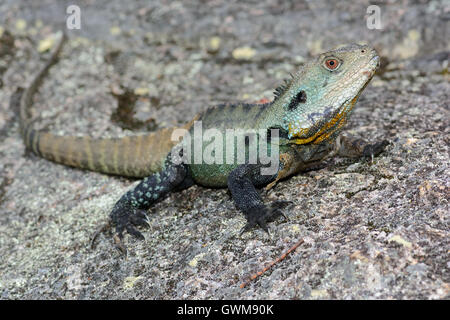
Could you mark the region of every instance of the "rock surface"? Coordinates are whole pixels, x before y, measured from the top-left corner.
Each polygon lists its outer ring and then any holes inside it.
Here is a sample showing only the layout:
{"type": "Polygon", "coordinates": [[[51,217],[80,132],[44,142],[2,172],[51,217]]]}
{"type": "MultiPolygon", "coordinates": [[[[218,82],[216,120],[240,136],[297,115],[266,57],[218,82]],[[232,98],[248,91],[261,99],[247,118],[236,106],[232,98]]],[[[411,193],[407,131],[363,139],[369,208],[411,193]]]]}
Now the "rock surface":
{"type": "Polygon", "coordinates": [[[100,136],[118,136],[180,124],[208,106],[227,101],[271,99],[273,89],[311,55],[343,43],[366,41],[375,47],[382,57],[383,66],[361,97],[346,130],[369,140],[389,139],[391,143],[383,154],[372,160],[334,159],[318,170],[307,172],[280,183],[263,197],[293,201],[288,220],[272,222],[270,236],[260,230],[238,235],[246,220],[235,208],[226,190],[210,190],[196,186],[171,196],[150,210],[151,226],[144,231],[145,242],[127,238],[129,253],[125,259],[114,247],[109,233],[100,234],[92,249],[89,239],[104,222],[116,199],[137,182],[69,168],[43,160],[25,151],[18,132],[17,109],[18,90],[43,63],[52,34],[65,24],[65,3],[57,0],[29,1],[5,0],[0,6],[0,299],[186,299],[449,299],[449,130],[450,126],[449,41],[450,8],[447,1],[409,1],[380,3],[382,30],[368,30],[365,17],[369,1],[346,2],[265,0],[251,3],[235,1],[97,1],[93,2],[73,1],[81,7],[82,29],[71,31],[59,63],[52,69],[35,100],[35,114],[40,116],[39,125],[55,133],[100,136]],[[242,290],[239,285],[302,238],[305,242],[284,260],[242,290]]]}

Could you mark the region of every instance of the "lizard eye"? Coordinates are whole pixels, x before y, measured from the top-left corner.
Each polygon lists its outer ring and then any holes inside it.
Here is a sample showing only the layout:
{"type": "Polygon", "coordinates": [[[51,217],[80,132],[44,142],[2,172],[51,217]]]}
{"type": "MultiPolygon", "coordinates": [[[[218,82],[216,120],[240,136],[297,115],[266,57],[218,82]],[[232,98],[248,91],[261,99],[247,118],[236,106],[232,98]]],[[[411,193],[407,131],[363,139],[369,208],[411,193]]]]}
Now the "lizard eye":
{"type": "Polygon", "coordinates": [[[339,67],[340,63],[339,60],[338,60],[334,58],[329,58],[325,60],[324,64],[325,68],[331,71],[335,70],[339,67]]]}

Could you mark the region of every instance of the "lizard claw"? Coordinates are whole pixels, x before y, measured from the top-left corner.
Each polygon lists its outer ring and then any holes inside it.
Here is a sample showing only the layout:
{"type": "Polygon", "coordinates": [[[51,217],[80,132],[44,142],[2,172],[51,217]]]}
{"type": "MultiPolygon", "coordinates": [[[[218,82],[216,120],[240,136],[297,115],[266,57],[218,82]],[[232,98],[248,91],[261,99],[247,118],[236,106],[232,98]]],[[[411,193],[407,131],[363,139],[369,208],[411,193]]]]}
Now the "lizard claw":
{"type": "Polygon", "coordinates": [[[129,224],[125,227],[126,229],[126,231],[137,239],[140,240],[145,240],[145,238],[142,234],[142,233],[137,230],[133,225],[129,224]]]}
{"type": "Polygon", "coordinates": [[[240,234],[241,235],[257,226],[261,227],[265,232],[269,234],[268,222],[272,222],[281,215],[287,222],[288,220],[287,216],[284,213],[282,209],[293,202],[281,200],[273,202],[270,206],[256,207],[252,208],[246,212],[247,224],[241,229],[240,234]]]}
{"type": "Polygon", "coordinates": [[[150,227],[149,220],[147,215],[145,211],[140,209],[135,209],[135,214],[133,215],[131,215],[130,220],[133,225],[138,226],[150,227]]]}
{"type": "Polygon", "coordinates": [[[290,205],[294,204],[294,202],[293,201],[285,200],[278,200],[271,203],[271,208],[275,211],[285,219],[285,221],[289,221],[289,219],[282,209],[284,209],[290,205]]]}

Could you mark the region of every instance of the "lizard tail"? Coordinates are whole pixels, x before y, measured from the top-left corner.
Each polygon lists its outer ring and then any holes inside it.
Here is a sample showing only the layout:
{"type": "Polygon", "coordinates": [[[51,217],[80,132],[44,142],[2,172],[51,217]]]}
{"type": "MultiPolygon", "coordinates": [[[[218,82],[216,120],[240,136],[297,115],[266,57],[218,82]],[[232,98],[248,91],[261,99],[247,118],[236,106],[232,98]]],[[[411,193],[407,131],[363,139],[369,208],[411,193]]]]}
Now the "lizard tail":
{"type": "MultiPolygon", "coordinates": [[[[166,157],[177,141],[172,141],[171,136],[175,128],[164,129],[144,135],[132,136],[122,138],[96,139],[88,137],[60,136],[34,129],[32,125],[34,121],[29,118],[28,111],[32,104],[33,96],[38,89],[50,67],[56,63],[59,53],[66,38],[64,33],[60,41],[51,55],[50,59],[46,64],[37,74],[23,94],[20,103],[20,130],[26,147],[45,159],[70,166],[105,173],[133,177],[144,177],[161,169],[166,157]]],[[[190,123],[183,128],[188,129],[190,123]]]]}
{"type": "Polygon", "coordinates": [[[26,126],[23,135],[26,146],[36,154],[48,160],[74,167],[110,174],[132,177],[144,177],[161,170],[166,157],[174,145],[170,138],[174,128],[164,129],[144,135],[130,136],[121,138],[101,139],[94,139],[86,136],[82,137],[68,136],[59,136],[51,133],[39,131],[34,129],[30,126],[26,126]]]}

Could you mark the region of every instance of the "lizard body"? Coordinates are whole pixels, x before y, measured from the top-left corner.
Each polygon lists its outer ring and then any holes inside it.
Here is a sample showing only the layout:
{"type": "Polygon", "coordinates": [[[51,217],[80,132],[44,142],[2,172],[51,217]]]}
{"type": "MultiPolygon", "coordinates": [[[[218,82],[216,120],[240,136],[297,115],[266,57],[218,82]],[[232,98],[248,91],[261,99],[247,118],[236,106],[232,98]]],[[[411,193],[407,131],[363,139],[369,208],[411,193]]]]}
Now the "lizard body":
{"type": "Polygon", "coordinates": [[[227,104],[209,108],[183,127],[184,132],[180,143],[173,139],[175,128],[162,130],[145,135],[113,139],[94,139],[87,137],[58,136],[32,129],[33,121],[28,118],[28,110],[32,104],[32,97],[49,68],[55,63],[64,39],[62,39],[49,61],[34,79],[22,97],[20,109],[21,132],[27,147],[40,156],[53,161],[76,167],[112,174],[144,178],[136,187],[123,195],[115,205],[110,215],[121,240],[124,230],[139,238],[144,238],[135,227],[147,225],[146,209],[169,193],[187,188],[194,184],[210,187],[228,187],[238,209],[244,213],[248,222],[243,231],[258,225],[267,231],[267,222],[282,214],[283,203],[276,201],[269,205],[265,205],[256,188],[265,186],[269,189],[279,180],[307,169],[335,154],[352,157],[377,155],[388,145],[386,141],[370,144],[363,140],[339,135],[361,93],[373,76],[379,64],[379,58],[375,50],[366,45],[350,45],[321,54],[307,62],[288,82],[276,89],[274,101],[264,104],[227,104]],[[241,146],[233,144],[231,149],[226,149],[228,129],[253,130],[252,142],[247,136],[241,146]],[[214,149],[214,156],[223,162],[193,161],[196,155],[205,153],[211,146],[211,141],[219,143],[220,149],[214,149]],[[264,152],[277,158],[279,164],[275,171],[268,174],[262,174],[262,169],[269,167],[259,159],[264,152]],[[201,123],[202,132],[212,130],[216,134],[213,140],[205,141],[202,135],[196,136],[196,123],[201,123]],[[250,161],[251,143],[256,143],[257,162],[250,161]],[[184,153],[187,144],[200,147],[189,154],[184,153]],[[245,155],[243,163],[236,160],[239,151],[245,155]],[[267,149],[263,151],[259,142],[267,142],[267,149]],[[174,155],[181,157],[185,161],[175,162],[174,155]],[[272,131],[279,138],[273,142],[272,131]],[[231,152],[233,161],[229,162],[227,157],[231,152]]]}

